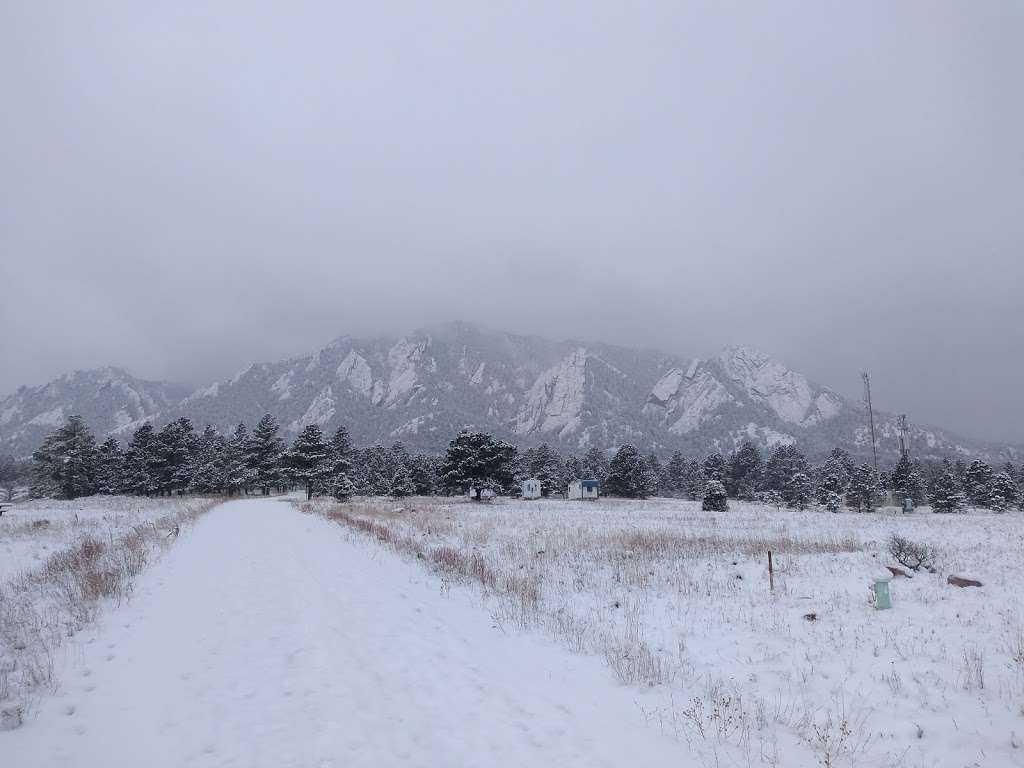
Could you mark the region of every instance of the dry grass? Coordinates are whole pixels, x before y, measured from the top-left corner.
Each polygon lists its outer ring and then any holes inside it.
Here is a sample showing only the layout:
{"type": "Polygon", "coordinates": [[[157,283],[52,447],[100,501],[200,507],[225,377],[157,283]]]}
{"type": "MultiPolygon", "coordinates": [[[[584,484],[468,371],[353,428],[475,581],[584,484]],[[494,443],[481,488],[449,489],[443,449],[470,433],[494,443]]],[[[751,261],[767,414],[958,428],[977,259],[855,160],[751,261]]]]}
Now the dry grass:
{"type": "MultiPolygon", "coordinates": [[[[156,554],[172,541],[169,532],[192,521],[218,502],[212,499],[189,504],[152,522],[111,530],[103,539],[91,532],[72,539],[73,543],[49,556],[42,564],[0,585],[0,728],[17,726],[26,710],[41,692],[55,687],[54,654],[63,641],[74,635],[92,621],[105,600],[121,601],[130,594],[134,580],[156,554]]],[[[14,528],[15,535],[24,535],[24,529],[34,523],[14,528]]]]}

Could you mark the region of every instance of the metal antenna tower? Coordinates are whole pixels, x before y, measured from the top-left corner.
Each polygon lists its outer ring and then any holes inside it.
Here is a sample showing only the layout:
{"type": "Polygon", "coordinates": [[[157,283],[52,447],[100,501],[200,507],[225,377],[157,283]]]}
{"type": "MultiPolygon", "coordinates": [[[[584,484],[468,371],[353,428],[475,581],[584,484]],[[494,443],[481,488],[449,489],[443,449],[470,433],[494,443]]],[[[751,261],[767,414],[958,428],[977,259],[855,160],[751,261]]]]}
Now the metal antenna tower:
{"type": "Polygon", "coordinates": [[[861,373],[864,386],[864,397],[869,419],[870,433],[873,461],[874,472],[877,476],[878,470],[875,425],[873,415],[873,410],[871,396],[870,380],[868,372],[865,371],[861,373]]]}
{"type": "Polygon", "coordinates": [[[898,418],[898,432],[899,446],[901,457],[909,460],[910,452],[909,430],[907,424],[907,415],[901,414],[898,418]]]}

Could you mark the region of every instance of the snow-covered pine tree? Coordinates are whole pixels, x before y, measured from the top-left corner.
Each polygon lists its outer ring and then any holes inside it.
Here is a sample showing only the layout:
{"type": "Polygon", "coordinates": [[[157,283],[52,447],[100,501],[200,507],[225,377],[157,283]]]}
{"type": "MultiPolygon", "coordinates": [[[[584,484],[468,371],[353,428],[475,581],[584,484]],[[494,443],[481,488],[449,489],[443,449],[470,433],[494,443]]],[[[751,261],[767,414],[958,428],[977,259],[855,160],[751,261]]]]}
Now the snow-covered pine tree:
{"type": "Polygon", "coordinates": [[[990,505],[993,510],[1000,511],[1004,511],[1012,507],[1017,504],[1019,496],[1019,490],[1011,475],[1004,471],[997,474],[993,479],[990,505]]]}
{"type": "Polygon", "coordinates": [[[389,485],[389,495],[398,498],[409,496],[415,493],[415,485],[411,474],[406,464],[402,462],[393,462],[393,471],[389,485]]]}
{"type": "Polygon", "coordinates": [[[650,495],[651,479],[648,465],[635,446],[627,444],[619,448],[609,464],[608,474],[604,487],[609,495],[631,498],[645,498],[650,495]]]}
{"type": "Polygon", "coordinates": [[[966,504],[966,498],[963,492],[954,467],[947,462],[944,470],[937,477],[933,483],[929,493],[929,501],[935,513],[953,513],[962,509],[966,504]]]}
{"type": "Polygon", "coordinates": [[[197,441],[192,424],[189,419],[182,417],[165,425],[156,435],[152,445],[153,468],[159,493],[169,495],[176,491],[180,492],[190,484],[189,470],[193,467],[193,454],[197,447],[197,441]]]}
{"type": "Polygon", "coordinates": [[[282,459],[285,448],[284,440],[279,436],[279,425],[273,416],[267,412],[258,422],[245,446],[247,467],[251,470],[254,485],[260,489],[263,495],[269,495],[271,489],[281,487],[284,483],[284,471],[282,459]]]}
{"type": "Polygon", "coordinates": [[[194,459],[189,490],[198,493],[218,493],[223,491],[225,486],[224,455],[226,440],[208,424],[200,436],[197,450],[194,459]]]}
{"type": "Polygon", "coordinates": [[[535,477],[540,480],[542,497],[565,492],[567,482],[564,475],[564,467],[560,456],[549,444],[543,443],[532,452],[526,471],[528,476],[535,477]]]}
{"type": "Polygon", "coordinates": [[[665,469],[657,455],[652,451],[645,457],[648,473],[649,496],[659,496],[664,494],[666,486],[665,469]]]}
{"type": "Polygon", "coordinates": [[[357,476],[356,493],[365,496],[386,496],[391,494],[391,485],[396,465],[392,455],[380,443],[369,447],[360,452],[360,459],[361,465],[357,476]]]}
{"type": "Polygon", "coordinates": [[[581,460],[575,456],[570,456],[565,462],[563,474],[566,484],[575,480],[583,479],[584,470],[581,460]]]}
{"type": "Polygon", "coordinates": [[[605,484],[609,470],[609,462],[602,450],[595,446],[587,451],[582,460],[582,466],[584,475],[582,479],[593,479],[598,481],[602,486],[605,484]]]}
{"type": "Polygon", "coordinates": [[[135,430],[126,450],[124,463],[125,471],[123,485],[124,491],[131,494],[148,496],[156,492],[158,485],[156,474],[157,459],[156,450],[156,436],[152,425],[147,422],[135,430]]]}
{"type": "Polygon", "coordinates": [[[442,458],[429,454],[415,454],[412,458],[411,473],[416,495],[434,495],[440,492],[440,469],[442,462],[442,458]]]}
{"type": "Polygon", "coordinates": [[[514,446],[482,432],[471,432],[463,430],[450,442],[441,471],[444,487],[457,492],[464,492],[472,486],[479,491],[488,487],[496,492],[507,493],[514,483],[514,470],[517,452],[514,446]]]}
{"type": "Polygon", "coordinates": [[[787,486],[793,475],[799,472],[810,474],[810,468],[806,459],[800,451],[793,445],[781,444],[775,447],[770,454],[765,466],[760,490],[774,490],[784,494],[787,486]]]}
{"type": "Polygon", "coordinates": [[[329,442],[329,450],[331,465],[330,492],[339,501],[348,500],[356,491],[355,484],[353,480],[353,447],[348,430],[341,424],[335,431],[329,442]]]}
{"type": "Polygon", "coordinates": [[[331,473],[331,452],[328,444],[324,442],[321,427],[316,424],[310,424],[301,430],[297,436],[288,455],[290,474],[305,487],[307,500],[316,495],[322,495],[327,492],[331,473]]]}
{"type": "Polygon", "coordinates": [[[702,501],[702,511],[714,511],[721,512],[728,511],[728,499],[726,490],[724,485],[720,480],[712,479],[706,482],[704,489],[702,501]]]}
{"type": "Polygon", "coordinates": [[[963,482],[968,503],[973,507],[990,508],[992,503],[994,479],[994,474],[990,466],[984,461],[978,459],[973,461],[965,471],[963,482]]]}
{"type": "Polygon", "coordinates": [[[685,493],[687,497],[693,500],[699,500],[703,498],[706,481],[703,472],[702,463],[695,459],[691,459],[686,462],[685,493]]]}
{"type": "Polygon", "coordinates": [[[760,479],[762,461],[760,452],[755,444],[749,440],[744,440],[738,449],[730,456],[726,471],[726,490],[729,495],[739,498],[753,498],[753,493],[757,489],[760,479]]]}
{"type": "Polygon", "coordinates": [[[223,475],[224,486],[230,496],[236,493],[247,493],[252,486],[255,478],[248,460],[249,434],[248,429],[244,423],[239,423],[232,436],[227,442],[222,453],[223,475]]]}
{"type": "Polygon", "coordinates": [[[100,494],[115,495],[123,492],[125,479],[125,457],[117,438],[110,437],[99,446],[97,453],[96,476],[96,492],[100,494]]]}
{"type": "Polygon", "coordinates": [[[816,494],[819,503],[823,505],[830,512],[837,512],[843,503],[843,498],[847,491],[850,477],[841,458],[833,453],[817,472],[819,480],[816,494]]]}
{"type": "Polygon", "coordinates": [[[36,496],[55,496],[66,499],[72,499],[93,494],[96,490],[95,481],[97,466],[97,450],[94,436],[79,415],[71,415],[61,427],[46,437],[38,450],[33,453],[34,468],[31,495],[36,496]]]}
{"type": "Polygon", "coordinates": [[[806,473],[800,472],[796,472],[787,485],[784,498],[788,506],[801,510],[806,509],[813,497],[813,486],[810,478],[806,473]]]}
{"type": "Polygon", "coordinates": [[[672,455],[669,462],[666,466],[665,473],[665,478],[666,492],[670,495],[676,497],[684,495],[686,491],[686,486],[687,468],[685,459],[680,451],[676,451],[672,455]]]}
{"type": "Polygon", "coordinates": [[[857,467],[852,475],[848,489],[848,496],[859,511],[872,512],[875,507],[875,497],[878,490],[878,482],[874,471],[871,465],[864,463],[857,467]]]}
{"type": "Polygon", "coordinates": [[[709,455],[703,460],[702,467],[702,474],[706,481],[716,480],[725,484],[726,476],[726,461],[720,453],[716,452],[709,455]]]}

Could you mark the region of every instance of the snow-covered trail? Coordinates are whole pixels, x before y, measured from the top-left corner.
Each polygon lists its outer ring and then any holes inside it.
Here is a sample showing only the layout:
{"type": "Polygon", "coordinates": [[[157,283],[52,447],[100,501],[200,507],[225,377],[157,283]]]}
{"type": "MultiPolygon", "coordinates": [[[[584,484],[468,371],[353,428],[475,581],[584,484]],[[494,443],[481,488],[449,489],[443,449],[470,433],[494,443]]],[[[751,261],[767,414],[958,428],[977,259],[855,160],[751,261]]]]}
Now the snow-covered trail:
{"type": "Polygon", "coordinates": [[[249,500],[226,503],[210,512],[141,578],[131,604],[107,610],[94,632],[71,645],[72,657],[59,669],[63,689],[20,729],[0,734],[0,765],[117,768],[207,766],[339,767],[375,766],[556,766],[689,765],[685,747],[644,724],[632,690],[617,686],[598,660],[573,655],[539,638],[501,632],[467,591],[441,595],[437,580],[419,568],[323,519],[305,515],[279,500],[249,500]]]}

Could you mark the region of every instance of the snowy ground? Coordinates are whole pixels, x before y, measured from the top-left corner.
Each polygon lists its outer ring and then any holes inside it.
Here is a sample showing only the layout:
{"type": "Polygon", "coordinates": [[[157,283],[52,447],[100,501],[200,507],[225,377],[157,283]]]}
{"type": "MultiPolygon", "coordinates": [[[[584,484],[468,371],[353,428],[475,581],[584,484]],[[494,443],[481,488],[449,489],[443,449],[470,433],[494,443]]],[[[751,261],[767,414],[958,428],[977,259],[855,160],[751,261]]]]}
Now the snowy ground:
{"type": "Polygon", "coordinates": [[[131,602],[107,613],[69,644],[59,694],[47,700],[21,728],[0,734],[0,763],[25,768],[48,766],[101,766],[111,768],[207,766],[337,768],[408,766],[660,766],[689,764],[687,746],[647,725],[635,701],[636,690],[614,684],[600,659],[572,653],[538,635],[506,631],[481,610],[480,597],[469,590],[448,590],[435,576],[364,537],[278,500],[246,500],[226,503],[201,518],[163,558],[140,576],[131,602]]]}
{"type": "Polygon", "coordinates": [[[0,517],[0,731],[16,726],[40,698],[60,683],[56,665],[61,647],[91,623],[102,610],[126,599],[130,595],[134,578],[173,541],[172,530],[187,523],[216,503],[206,498],[141,499],[118,497],[92,497],[75,501],[44,500],[15,504],[0,517]]]}
{"type": "Polygon", "coordinates": [[[797,512],[736,503],[728,513],[703,513],[695,503],[673,501],[576,503],[505,501],[491,506],[415,499],[359,501],[339,506],[321,502],[305,506],[368,533],[431,570],[443,590],[477,595],[494,621],[509,631],[550,637],[585,657],[605,661],[608,691],[632,691],[655,739],[660,734],[686,746],[690,764],[716,766],[1024,766],[1024,520],[1019,513],[955,515],[797,512]],[[936,572],[892,581],[894,610],[877,612],[870,601],[869,580],[890,559],[885,544],[893,531],[939,548],[936,572]],[[968,575],[984,582],[982,589],[960,589],[946,584],[948,574],[968,575]],[[765,552],[772,549],[776,559],[775,592],[769,592],[765,552]]]}

